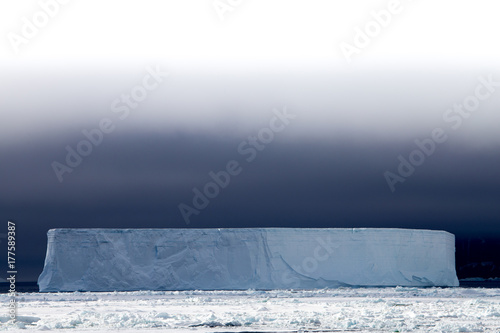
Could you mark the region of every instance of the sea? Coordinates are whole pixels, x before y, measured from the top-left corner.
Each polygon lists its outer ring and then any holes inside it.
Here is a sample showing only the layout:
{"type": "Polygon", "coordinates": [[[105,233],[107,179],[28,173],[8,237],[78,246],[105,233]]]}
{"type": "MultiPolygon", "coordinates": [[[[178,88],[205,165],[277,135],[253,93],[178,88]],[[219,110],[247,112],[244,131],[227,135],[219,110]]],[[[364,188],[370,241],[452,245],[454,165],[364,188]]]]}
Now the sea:
{"type": "MultiPolygon", "coordinates": [[[[471,279],[460,280],[460,287],[465,288],[500,288],[500,278],[486,279],[476,278],[471,279]]],[[[16,282],[16,292],[23,293],[35,293],[40,291],[36,282],[16,282]]],[[[0,282],[0,294],[9,292],[10,285],[6,282],[0,282]]],[[[452,286],[448,288],[453,288],[452,286]]]]}

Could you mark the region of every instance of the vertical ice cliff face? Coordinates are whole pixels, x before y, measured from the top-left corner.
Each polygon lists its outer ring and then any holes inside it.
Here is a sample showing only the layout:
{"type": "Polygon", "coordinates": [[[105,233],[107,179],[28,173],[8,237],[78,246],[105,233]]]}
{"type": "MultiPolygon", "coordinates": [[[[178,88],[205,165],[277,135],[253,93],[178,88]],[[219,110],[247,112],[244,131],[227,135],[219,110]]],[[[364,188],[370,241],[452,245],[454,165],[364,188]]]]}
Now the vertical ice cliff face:
{"type": "Polygon", "coordinates": [[[102,291],[125,290],[246,289],[315,288],[346,286],[458,286],[455,270],[454,235],[443,231],[400,229],[343,229],[253,228],[249,229],[53,229],[48,231],[48,246],[44,269],[38,280],[40,291],[102,291]]]}

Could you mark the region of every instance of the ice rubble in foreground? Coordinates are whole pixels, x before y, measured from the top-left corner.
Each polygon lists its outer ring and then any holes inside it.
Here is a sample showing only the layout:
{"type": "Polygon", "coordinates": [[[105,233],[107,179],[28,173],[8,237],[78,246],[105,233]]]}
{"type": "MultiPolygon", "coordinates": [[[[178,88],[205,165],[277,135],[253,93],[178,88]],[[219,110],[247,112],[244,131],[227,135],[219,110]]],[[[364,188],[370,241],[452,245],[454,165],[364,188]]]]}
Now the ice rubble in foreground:
{"type": "MultiPolygon", "coordinates": [[[[17,323],[8,323],[8,313],[0,313],[0,331],[55,331],[69,333],[83,333],[117,331],[121,333],[136,332],[153,333],[244,332],[352,332],[366,333],[385,332],[451,332],[485,332],[498,333],[500,326],[500,289],[470,288],[448,288],[387,287],[383,288],[346,288],[303,290],[187,291],[87,292],[59,293],[22,293],[18,295],[19,305],[17,323]]],[[[10,301],[8,295],[0,294],[0,304],[10,301]]]]}
{"type": "Polygon", "coordinates": [[[458,286],[455,268],[455,250],[454,235],[444,231],[401,229],[356,229],[333,228],[323,229],[301,228],[253,228],[241,229],[232,228],[228,229],[53,229],[48,231],[48,245],[44,269],[38,280],[40,291],[108,291],[149,290],[286,289],[333,288],[343,286],[458,286]]]}

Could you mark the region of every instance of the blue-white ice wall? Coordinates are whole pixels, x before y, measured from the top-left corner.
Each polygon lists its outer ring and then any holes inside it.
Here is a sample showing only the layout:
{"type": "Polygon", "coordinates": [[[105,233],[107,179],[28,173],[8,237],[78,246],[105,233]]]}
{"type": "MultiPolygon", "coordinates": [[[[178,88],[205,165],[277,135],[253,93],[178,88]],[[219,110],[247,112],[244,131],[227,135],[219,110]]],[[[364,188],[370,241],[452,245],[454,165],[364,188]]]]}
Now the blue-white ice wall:
{"type": "Polygon", "coordinates": [[[53,229],[48,231],[48,246],[44,269],[38,280],[40,291],[92,291],[137,290],[235,289],[330,288],[349,285],[358,286],[458,286],[455,268],[455,244],[454,235],[444,231],[401,229],[348,229],[334,228],[322,229],[300,228],[260,228],[236,229],[53,229]]]}

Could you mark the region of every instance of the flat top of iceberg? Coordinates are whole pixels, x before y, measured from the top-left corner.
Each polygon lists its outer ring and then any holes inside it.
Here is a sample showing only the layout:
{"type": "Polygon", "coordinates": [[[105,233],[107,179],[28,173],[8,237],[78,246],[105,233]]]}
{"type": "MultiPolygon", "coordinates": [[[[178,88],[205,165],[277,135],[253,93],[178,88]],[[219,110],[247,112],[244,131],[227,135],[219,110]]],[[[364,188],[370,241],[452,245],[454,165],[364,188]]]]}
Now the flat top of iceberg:
{"type": "Polygon", "coordinates": [[[49,230],[48,232],[55,232],[80,231],[84,232],[91,231],[110,232],[108,233],[119,232],[155,231],[175,230],[178,231],[185,231],[187,232],[195,230],[211,232],[225,231],[236,232],[272,231],[300,230],[305,231],[311,230],[312,231],[326,231],[331,230],[347,232],[361,232],[365,231],[374,232],[406,232],[431,232],[453,234],[447,231],[441,230],[422,229],[402,228],[336,228],[332,227],[326,228],[315,228],[279,227],[256,227],[254,228],[54,228],[49,230]]]}

